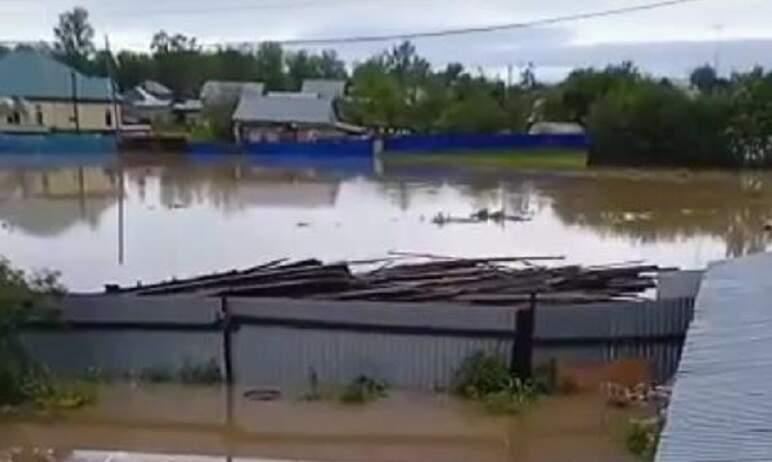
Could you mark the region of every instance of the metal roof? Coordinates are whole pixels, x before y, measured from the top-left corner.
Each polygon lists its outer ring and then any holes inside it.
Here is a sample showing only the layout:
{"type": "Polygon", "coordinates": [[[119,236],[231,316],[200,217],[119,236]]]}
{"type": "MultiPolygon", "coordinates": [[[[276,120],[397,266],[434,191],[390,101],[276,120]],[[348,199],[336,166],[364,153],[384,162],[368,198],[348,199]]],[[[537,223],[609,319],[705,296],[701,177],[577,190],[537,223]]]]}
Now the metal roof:
{"type": "Polygon", "coordinates": [[[71,68],[45,55],[32,51],[19,51],[6,54],[0,61],[0,95],[7,96],[15,96],[27,98],[54,99],[73,99],[72,78],[74,72],[76,84],[76,94],[78,99],[101,100],[107,101],[111,100],[111,83],[109,79],[84,76],[71,68]]]}
{"type": "Polygon", "coordinates": [[[295,94],[289,94],[285,95],[275,94],[268,96],[257,96],[244,93],[234,114],[233,119],[237,121],[246,122],[297,123],[328,125],[336,124],[335,110],[331,99],[325,98],[299,97],[295,94]]]}
{"type": "Polygon", "coordinates": [[[707,270],[696,301],[695,318],[688,333],[665,428],[656,460],[660,462],[772,461],[772,254],[767,253],[714,264],[707,270]]]}
{"type": "Polygon", "coordinates": [[[340,80],[313,79],[303,80],[303,83],[301,93],[311,93],[319,95],[319,96],[333,99],[345,96],[346,81],[340,80]]]}

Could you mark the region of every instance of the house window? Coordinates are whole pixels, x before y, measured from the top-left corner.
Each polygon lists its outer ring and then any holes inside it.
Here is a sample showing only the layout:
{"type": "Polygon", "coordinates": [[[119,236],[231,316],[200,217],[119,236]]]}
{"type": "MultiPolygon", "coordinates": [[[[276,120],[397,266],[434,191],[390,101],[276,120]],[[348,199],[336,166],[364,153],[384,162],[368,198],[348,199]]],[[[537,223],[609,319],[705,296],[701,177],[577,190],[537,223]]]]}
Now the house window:
{"type": "Polygon", "coordinates": [[[41,127],[44,123],[44,118],[41,106],[37,104],[36,109],[36,119],[37,125],[41,125],[41,127]]]}
{"type": "Polygon", "coordinates": [[[9,124],[16,125],[20,125],[21,121],[21,116],[19,112],[15,110],[15,112],[7,116],[7,123],[9,124]]]}
{"type": "Polygon", "coordinates": [[[113,117],[112,113],[108,108],[105,113],[105,125],[108,127],[112,127],[113,125],[113,117]]]}

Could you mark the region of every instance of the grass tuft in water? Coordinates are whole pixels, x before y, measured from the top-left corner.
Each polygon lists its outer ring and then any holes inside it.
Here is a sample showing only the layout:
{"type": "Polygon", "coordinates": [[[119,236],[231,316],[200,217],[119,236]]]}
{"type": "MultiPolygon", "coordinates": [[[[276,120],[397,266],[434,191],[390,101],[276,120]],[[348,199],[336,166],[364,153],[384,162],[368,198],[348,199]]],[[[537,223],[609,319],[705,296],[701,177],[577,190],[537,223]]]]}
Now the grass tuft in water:
{"type": "Polygon", "coordinates": [[[545,392],[544,387],[539,386],[532,381],[524,381],[513,376],[510,372],[505,360],[498,356],[478,352],[466,359],[457,372],[453,384],[453,389],[455,393],[465,398],[481,402],[486,410],[493,414],[519,414],[538,399],[539,395],[545,392]]]}
{"type": "Polygon", "coordinates": [[[341,393],[339,398],[342,403],[349,404],[365,404],[388,396],[388,385],[383,381],[375,379],[362,375],[357,378],[347,385],[341,393]]]}
{"type": "Polygon", "coordinates": [[[628,426],[625,438],[626,445],[629,451],[643,460],[650,461],[654,460],[659,442],[660,436],[663,429],[663,423],[661,419],[656,418],[642,420],[640,419],[632,419],[628,426]]]}

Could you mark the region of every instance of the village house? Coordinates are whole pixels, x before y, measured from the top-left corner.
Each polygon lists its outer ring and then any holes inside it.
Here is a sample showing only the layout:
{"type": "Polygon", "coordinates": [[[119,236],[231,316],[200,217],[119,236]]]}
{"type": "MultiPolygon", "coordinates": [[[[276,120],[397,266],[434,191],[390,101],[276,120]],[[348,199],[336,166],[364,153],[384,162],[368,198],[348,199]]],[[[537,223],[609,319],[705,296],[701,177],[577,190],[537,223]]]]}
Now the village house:
{"type": "Polygon", "coordinates": [[[251,142],[278,142],[283,141],[308,142],[323,139],[332,139],[354,134],[361,134],[362,129],[339,122],[332,99],[321,97],[315,94],[293,93],[271,93],[264,96],[243,94],[233,117],[235,136],[238,141],[251,142]]]}
{"type": "Polygon", "coordinates": [[[148,124],[160,123],[165,124],[173,124],[194,125],[200,122],[203,105],[199,99],[175,99],[173,91],[160,83],[152,80],[146,80],[123,94],[122,98],[124,106],[124,120],[131,123],[148,124]]]}
{"type": "Polygon", "coordinates": [[[122,119],[120,106],[114,102],[113,84],[109,79],[84,76],[73,69],[43,54],[32,51],[17,51],[0,58],[0,131],[11,132],[40,132],[55,131],[78,132],[111,132],[120,126],[122,119]]]}
{"type": "Polygon", "coordinates": [[[276,142],[283,141],[306,142],[324,139],[331,139],[363,134],[364,129],[342,122],[339,118],[336,104],[345,95],[346,81],[316,79],[304,81],[300,92],[269,92],[265,95],[248,91],[242,92],[240,100],[233,117],[235,136],[237,140],[248,142],[276,142]]]}

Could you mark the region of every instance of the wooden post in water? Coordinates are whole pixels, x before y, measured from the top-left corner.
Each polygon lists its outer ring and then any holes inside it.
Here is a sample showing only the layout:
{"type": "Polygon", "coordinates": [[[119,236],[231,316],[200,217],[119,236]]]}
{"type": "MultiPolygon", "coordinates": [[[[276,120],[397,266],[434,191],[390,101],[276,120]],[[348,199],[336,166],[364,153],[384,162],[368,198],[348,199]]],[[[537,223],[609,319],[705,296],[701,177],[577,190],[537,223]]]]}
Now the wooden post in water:
{"type": "Polygon", "coordinates": [[[223,335],[224,372],[226,385],[230,388],[230,387],[234,382],[232,362],[232,329],[233,329],[230,311],[227,297],[221,297],[221,310],[223,317],[222,325],[223,335]]]}
{"type": "Polygon", "coordinates": [[[536,293],[532,293],[530,298],[529,307],[516,313],[516,334],[512,356],[512,368],[515,375],[520,378],[526,380],[532,377],[533,337],[534,333],[536,302],[536,293]]]}

